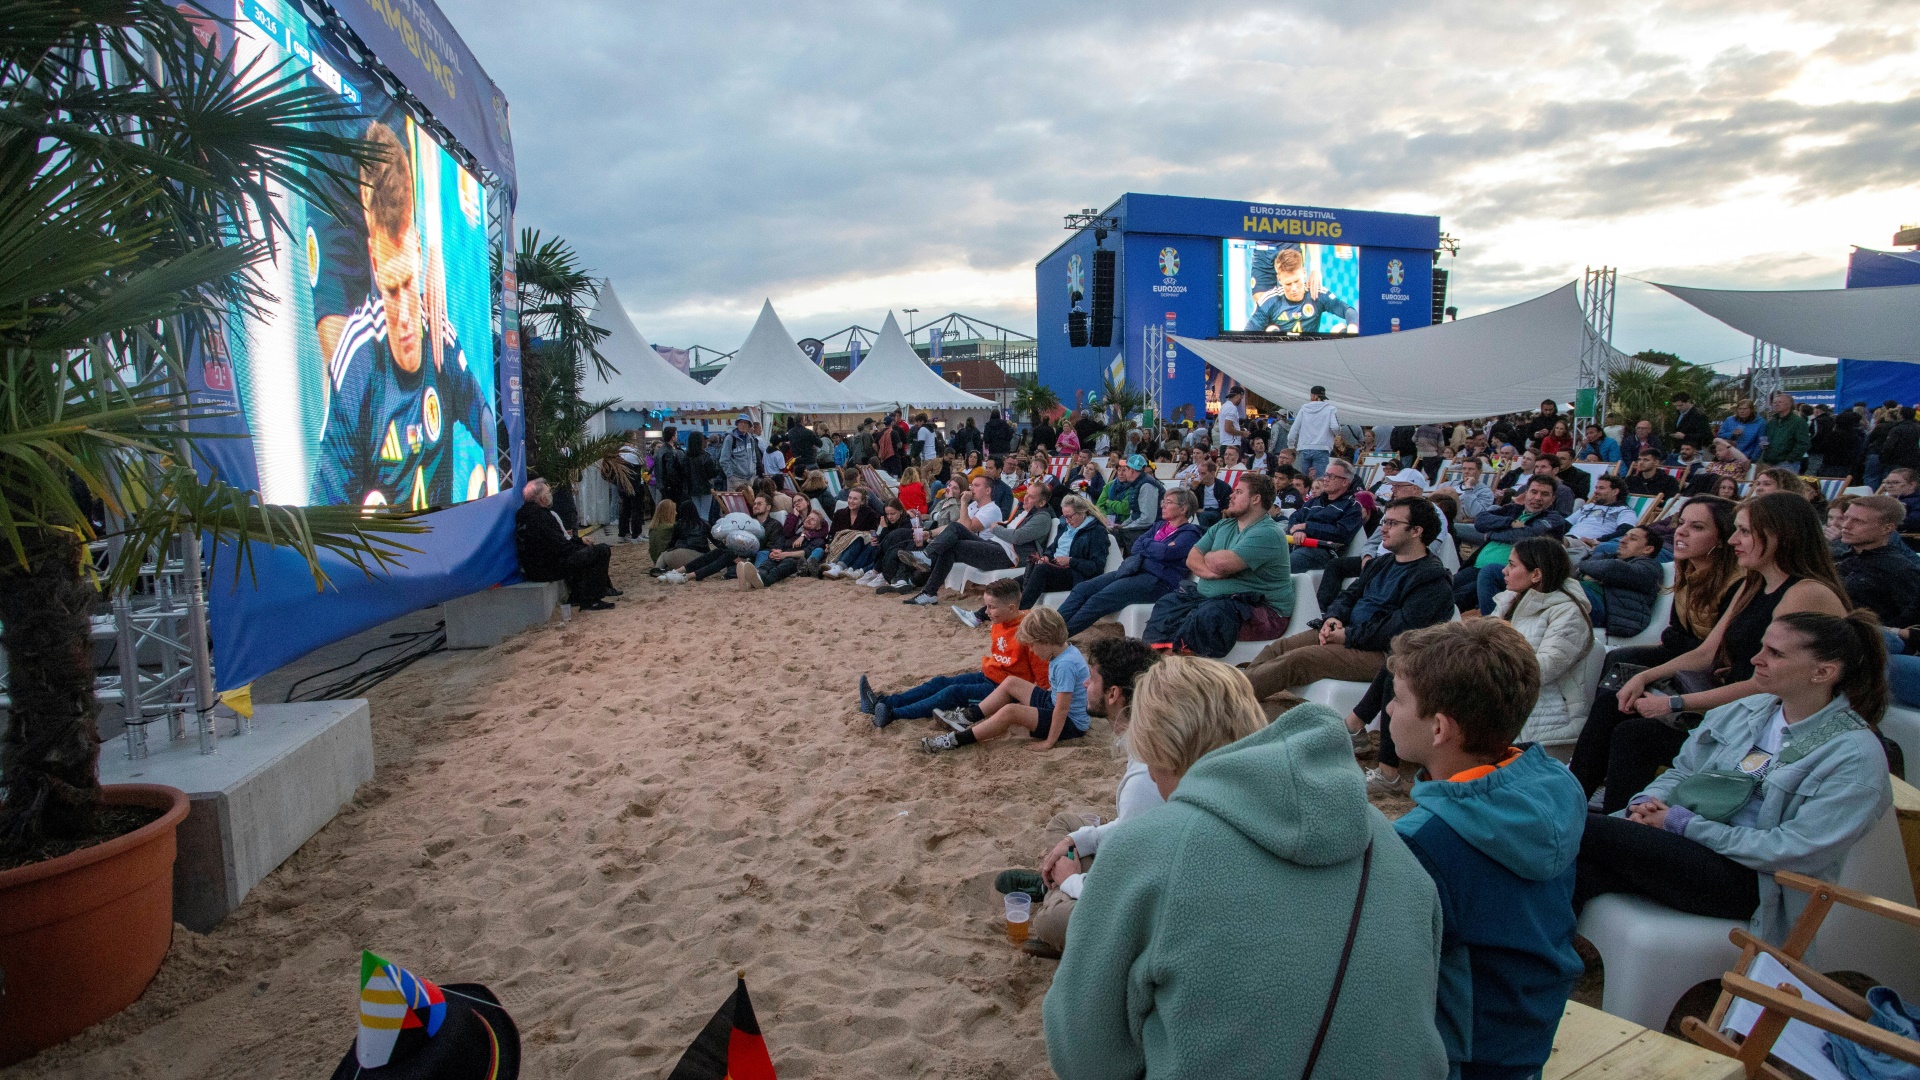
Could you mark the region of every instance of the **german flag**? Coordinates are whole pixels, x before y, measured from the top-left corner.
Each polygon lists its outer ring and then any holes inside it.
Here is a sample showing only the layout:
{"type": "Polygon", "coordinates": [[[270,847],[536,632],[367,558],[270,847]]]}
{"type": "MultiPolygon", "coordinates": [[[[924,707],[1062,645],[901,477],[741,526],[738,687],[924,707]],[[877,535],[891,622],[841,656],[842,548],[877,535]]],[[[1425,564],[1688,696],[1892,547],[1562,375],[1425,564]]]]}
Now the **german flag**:
{"type": "Polygon", "coordinates": [[[670,1074],[668,1080],[777,1080],[763,1036],[757,1023],[742,974],[732,995],[713,1016],[670,1074]]]}

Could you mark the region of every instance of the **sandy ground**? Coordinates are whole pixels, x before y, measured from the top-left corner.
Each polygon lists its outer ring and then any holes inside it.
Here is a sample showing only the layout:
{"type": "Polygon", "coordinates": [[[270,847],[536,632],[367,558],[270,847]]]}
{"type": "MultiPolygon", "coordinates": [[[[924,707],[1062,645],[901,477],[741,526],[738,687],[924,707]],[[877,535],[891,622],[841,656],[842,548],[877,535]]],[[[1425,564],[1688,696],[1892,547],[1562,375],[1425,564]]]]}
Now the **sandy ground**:
{"type": "Polygon", "coordinates": [[[987,633],[962,627],[943,606],[922,610],[844,583],[798,579],[752,594],[721,581],[672,588],[644,577],[644,548],[615,548],[615,581],[628,591],[617,610],[527,632],[491,650],[435,655],[374,690],[372,702],[379,772],[346,810],[249,895],[242,908],[205,937],[181,929],[155,986],[128,1012],[6,1073],[17,1077],[324,1077],[353,1041],[359,950],[365,946],[438,982],[487,982],[505,1000],[522,1031],[526,1077],[663,1077],[744,970],[781,1077],[1048,1077],[1040,1007],[1054,967],[1007,944],[990,881],[1001,868],[1033,865],[1044,849],[1042,825],[1061,809],[1110,813],[1119,764],[1104,720],[1086,740],[1037,756],[1009,742],[930,758],[916,744],[932,722],[907,720],[877,732],[855,708],[854,679],[863,669],[883,691],[977,665],[987,633]]]}

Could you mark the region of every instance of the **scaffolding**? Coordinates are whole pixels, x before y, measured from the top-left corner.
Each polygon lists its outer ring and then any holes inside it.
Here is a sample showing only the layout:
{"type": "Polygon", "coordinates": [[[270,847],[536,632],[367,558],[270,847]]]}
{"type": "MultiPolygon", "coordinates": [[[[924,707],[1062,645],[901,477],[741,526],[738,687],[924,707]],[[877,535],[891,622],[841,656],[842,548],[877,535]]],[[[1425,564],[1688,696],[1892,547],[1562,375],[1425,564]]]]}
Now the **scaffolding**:
{"type": "Polygon", "coordinates": [[[1766,415],[1772,395],[1784,388],[1781,367],[1781,347],[1754,337],[1752,344],[1749,374],[1749,395],[1758,407],[1761,415],[1766,415]]]}
{"type": "Polygon", "coordinates": [[[1161,324],[1149,324],[1143,328],[1143,343],[1142,362],[1144,406],[1147,415],[1155,425],[1164,422],[1163,413],[1166,364],[1173,347],[1161,324]]]}
{"type": "Polygon", "coordinates": [[[1589,267],[1584,270],[1583,290],[1584,337],[1580,359],[1578,390],[1592,395],[1591,415],[1582,415],[1588,411],[1577,407],[1573,431],[1577,440],[1584,438],[1586,429],[1596,423],[1604,427],[1606,420],[1607,381],[1611,373],[1612,337],[1614,321],[1616,269],[1611,267],[1589,267]]]}

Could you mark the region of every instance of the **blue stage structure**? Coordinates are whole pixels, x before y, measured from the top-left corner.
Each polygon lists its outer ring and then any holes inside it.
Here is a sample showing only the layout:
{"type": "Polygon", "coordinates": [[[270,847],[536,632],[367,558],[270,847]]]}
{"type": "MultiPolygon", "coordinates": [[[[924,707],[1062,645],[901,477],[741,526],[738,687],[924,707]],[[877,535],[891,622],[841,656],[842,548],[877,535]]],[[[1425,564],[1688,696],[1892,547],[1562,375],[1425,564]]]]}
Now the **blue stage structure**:
{"type": "Polygon", "coordinates": [[[288,198],[288,231],[275,237],[281,254],[259,269],[276,305],[264,314],[234,312],[214,354],[193,357],[187,387],[196,398],[232,406],[234,415],[196,428],[244,437],[200,441],[202,472],[260,491],[266,502],[295,505],[396,505],[423,511],[430,532],[400,539],[411,548],[394,570],[370,578],[346,560],[322,555],[330,586],[319,592],[303,561],[289,551],[254,545],[249,569],[229,546],[214,552],[209,573],[212,648],[218,689],[236,689],[308,652],[401,615],[518,578],[511,528],[526,474],[513,221],[516,181],[506,100],[433,1],[215,0],[205,29],[236,64],[262,59],[356,104],[364,117],[340,132],[395,147],[383,187],[363,168],[361,204],[333,212],[288,198]]]}
{"type": "Polygon", "coordinates": [[[1157,397],[1165,419],[1202,421],[1216,406],[1224,377],[1170,341],[1171,334],[1210,339],[1226,334],[1377,334],[1428,326],[1433,321],[1434,260],[1440,241],[1440,219],[1430,216],[1128,193],[1036,264],[1038,376],[1070,408],[1082,405],[1112,375],[1157,397]],[[1073,346],[1067,325],[1070,310],[1091,311],[1096,249],[1115,251],[1112,336],[1110,346],[1073,346]]]}
{"type": "MultiPolygon", "coordinates": [[[[1907,405],[1920,404],[1920,365],[1886,361],[1861,361],[1840,359],[1837,368],[1835,400],[1849,407],[1857,400],[1876,408],[1889,399],[1907,405]]],[[[1849,259],[1846,287],[1850,289],[1920,284],[1920,251],[1881,251],[1856,247],[1849,259]]]]}

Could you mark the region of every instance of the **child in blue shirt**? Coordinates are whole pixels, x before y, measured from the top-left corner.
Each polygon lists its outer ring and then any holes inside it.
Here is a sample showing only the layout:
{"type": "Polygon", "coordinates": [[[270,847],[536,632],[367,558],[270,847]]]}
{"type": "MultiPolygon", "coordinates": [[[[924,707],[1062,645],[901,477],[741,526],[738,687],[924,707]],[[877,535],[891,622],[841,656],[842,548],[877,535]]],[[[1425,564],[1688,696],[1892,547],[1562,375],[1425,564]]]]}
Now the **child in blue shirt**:
{"type": "Polygon", "coordinates": [[[1424,767],[1410,793],[1416,807],[1394,823],[1395,830],[1428,872],[1439,892],[1443,921],[1436,1020],[1455,1079],[1504,1080],[1538,1076],[1552,1050],[1554,1034],[1583,963],[1573,947],[1575,867],[1586,818],[1582,787],[1567,769],[1535,743],[1523,751],[1513,745],[1539,694],[1539,664],[1524,637],[1503,620],[1483,619],[1409,631],[1395,639],[1388,667],[1394,679],[1393,699],[1387,706],[1395,747],[1404,760],[1424,767]]]}
{"type": "Polygon", "coordinates": [[[1058,611],[1040,606],[1025,614],[1016,637],[1035,656],[1047,663],[1049,688],[1042,688],[1011,674],[981,702],[961,710],[936,710],[935,716],[955,730],[921,740],[922,748],[931,754],[998,738],[1017,727],[1030,733],[1029,751],[1045,752],[1062,740],[1082,738],[1090,725],[1086,684],[1092,673],[1082,653],[1068,642],[1067,626],[1058,611]]]}

